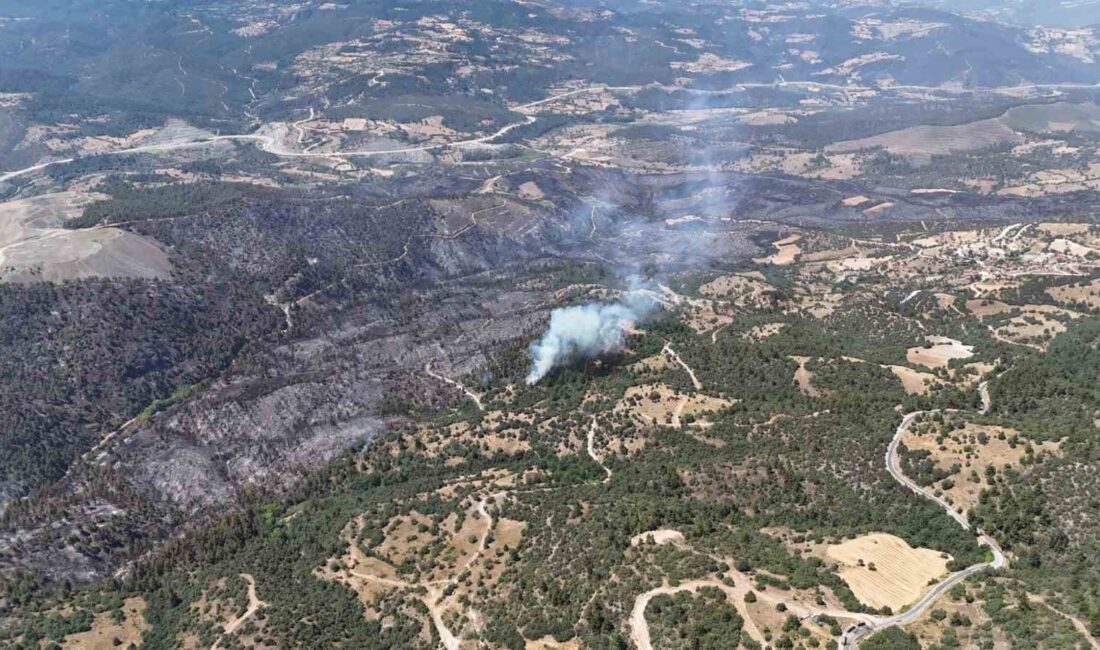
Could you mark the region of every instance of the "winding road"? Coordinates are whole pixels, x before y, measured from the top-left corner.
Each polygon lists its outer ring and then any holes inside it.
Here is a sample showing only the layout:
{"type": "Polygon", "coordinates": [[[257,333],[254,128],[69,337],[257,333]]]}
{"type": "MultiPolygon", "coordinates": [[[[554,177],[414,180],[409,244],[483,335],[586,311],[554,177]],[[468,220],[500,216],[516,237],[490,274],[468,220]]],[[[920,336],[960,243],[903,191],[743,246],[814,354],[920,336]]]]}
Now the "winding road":
{"type": "MultiPolygon", "coordinates": [[[[887,627],[907,625],[916,621],[946,592],[975,574],[991,569],[995,570],[1007,566],[1007,559],[996,541],[978,529],[976,538],[979,544],[990,549],[993,557],[992,561],[976,564],[952,574],[925,593],[923,597],[903,613],[871,622],[866,622],[847,628],[838,641],[839,650],[849,650],[856,647],[860,641],[887,627]]],[[[909,479],[902,471],[898,451],[902,438],[919,417],[926,414],[931,415],[941,411],[917,411],[905,415],[887,449],[885,456],[886,468],[893,478],[916,494],[932,501],[941,507],[965,530],[970,531],[972,526],[965,517],[943,499],[909,479]]],[[[987,413],[992,406],[987,382],[982,382],[979,387],[982,403],[981,414],[987,413]]]]}
{"type": "MultiPolygon", "coordinates": [[[[259,133],[230,135],[219,135],[196,139],[133,147],[86,156],[73,157],[44,162],[22,169],[0,174],[1,183],[51,167],[71,163],[81,159],[102,156],[115,156],[142,153],[161,153],[180,149],[195,148],[228,141],[253,142],[263,151],[280,157],[299,158],[341,158],[398,155],[464,147],[489,143],[517,128],[535,123],[538,117],[526,114],[524,121],[507,124],[494,132],[483,136],[451,142],[381,150],[362,150],[327,152],[290,151],[273,136],[259,133]]],[[[636,90],[640,87],[631,86],[617,87],[597,85],[562,93],[513,108],[518,113],[558,100],[581,94],[600,91],[636,90]]],[[[310,120],[306,119],[290,125],[302,134],[299,125],[310,120]]]]}

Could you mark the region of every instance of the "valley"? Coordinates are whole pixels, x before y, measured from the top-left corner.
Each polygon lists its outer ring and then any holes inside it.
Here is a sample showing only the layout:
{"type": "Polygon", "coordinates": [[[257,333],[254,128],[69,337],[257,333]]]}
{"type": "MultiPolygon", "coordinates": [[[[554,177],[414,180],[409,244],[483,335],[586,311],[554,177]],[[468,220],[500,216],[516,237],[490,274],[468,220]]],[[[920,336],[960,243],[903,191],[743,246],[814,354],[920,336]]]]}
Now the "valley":
{"type": "MultiPolygon", "coordinates": [[[[905,3],[490,2],[126,2],[0,2],[0,606],[0,648],[421,648],[522,650],[1096,648],[1100,637],[1100,391],[1099,38],[1088,24],[1031,25],[1024,8],[905,3]]],[[[1064,20],[1065,5],[1029,9],[1064,20]]]]}

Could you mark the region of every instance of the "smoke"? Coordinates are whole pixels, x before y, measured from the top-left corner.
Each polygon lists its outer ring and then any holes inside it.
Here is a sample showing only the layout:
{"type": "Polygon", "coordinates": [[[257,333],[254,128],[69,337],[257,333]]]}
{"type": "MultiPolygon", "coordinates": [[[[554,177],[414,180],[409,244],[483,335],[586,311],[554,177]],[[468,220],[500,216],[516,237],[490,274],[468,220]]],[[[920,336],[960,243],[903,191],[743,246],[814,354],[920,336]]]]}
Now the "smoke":
{"type": "Polygon", "coordinates": [[[548,329],[539,340],[531,344],[529,351],[532,362],[526,381],[527,385],[534,385],[556,367],[578,359],[587,359],[614,352],[622,348],[627,330],[630,326],[643,320],[651,313],[655,305],[650,293],[638,290],[626,293],[620,301],[613,303],[594,303],[555,309],[552,313],[548,329]]]}

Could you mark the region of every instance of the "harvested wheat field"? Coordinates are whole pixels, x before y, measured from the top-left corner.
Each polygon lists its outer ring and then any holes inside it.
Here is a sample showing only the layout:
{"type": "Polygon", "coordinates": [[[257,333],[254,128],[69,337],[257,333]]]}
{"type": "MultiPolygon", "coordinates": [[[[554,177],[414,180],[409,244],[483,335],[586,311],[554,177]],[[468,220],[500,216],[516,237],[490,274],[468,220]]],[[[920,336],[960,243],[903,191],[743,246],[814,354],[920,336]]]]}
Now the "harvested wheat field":
{"type": "Polygon", "coordinates": [[[935,376],[928,373],[922,372],[903,366],[892,365],[888,367],[898,378],[907,394],[914,395],[927,395],[932,387],[940,383],[935,376]]]}
{"type": "Polygon", "coordinates": [[[792,264],[801,252],[801,247],[796,244],[801,240],[801,235],[795,234],[776,241],[772,244],[777,250],[775,254],[765,258],[754,258],[754,262],[761,264],[786,265],[792,264]]]}
{"type": "Polygon", "coordinates": [[[951,360],[970,358],[973,354],[973,346],[964,345],[960,341],[940,336],[926,336],[926,346],[910,348],[907,352],[907,359],[909,363],[934,369],[947,367],[951,360]]]}
{"type": "Polygon", "coordinates": [[[1048,235],[1055,236],[1063,236],[1089,233],[1091,225],[1082,223],[1039,223],[1037,229],[1048,235]]]}
{"type": "Polygon", "coordinates": [[[914,548],[898,537],[882,533],[873,533],[827,547],[826,556],[839,564],[838,574],[848,585],[859,600],[871,607],[889,607],[895,611],[901,610],[921,597],[927,589],[930,581],[937,580],[948,574],[947,563],[951,557],[930,549],[914,548]]]}

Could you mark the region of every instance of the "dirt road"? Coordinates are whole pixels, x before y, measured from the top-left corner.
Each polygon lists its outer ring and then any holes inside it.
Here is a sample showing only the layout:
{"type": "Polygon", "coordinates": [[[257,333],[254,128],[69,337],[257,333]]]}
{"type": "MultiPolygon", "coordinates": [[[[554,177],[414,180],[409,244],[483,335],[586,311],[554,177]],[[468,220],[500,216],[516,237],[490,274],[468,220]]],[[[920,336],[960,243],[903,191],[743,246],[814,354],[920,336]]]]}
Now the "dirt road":
{"type": "Polygon", "coordinates": [[[259,599],[256,589],[254,577],[249,574],[243,573],[239,576],[246,581],[248,586],[247,590],[249,605],[245,612],[239,617],[232,620],[225,625],[223,633],[212,645],[210,650],[217,650],[221,641],[225,636],[233,634],[235,632],[262,607],[270,606],[269,604],[259,599]]]}
{"type": "MultiPolygon", "coordinates": [[[[134,147],[95,154],[96,157],[146,153],[162,153],[180,149],[195,148],[226,141],[254,142],[265,152],[282,157],[315,158],[337,158],[397,155],[464,147],[489,143],[517,128],[535,123],[538,117],[526,114],[524,121],[511,123],[490,134],[453,142],[380,150],[362,150],[326,152],[292,151],[287,149],[272,136],[259,134],[222,135],[193,140],[134,147]]],[[[580,94],[608,90],[628,90],[634,87],[610,87],[599,85],[571,91],[519,106],[515,110],[519,112],[561,99],[580,94]]],[[[85,157],[74,157],[39,163],[29,167],[0,174],[0,183],[54,166],[67,164],[85,157]]],[[[303,135],[299,125],[309,121],[308,119],[291,125],[303,135]]]]}
{"type": "Polygon", "coordinates": [[[686,364],[678,354],[672,348],[670,343],[666,342],[662,352],[668,355],[682,367],[689,375],[695,390],[702,390],[702,384],[697,378],[695,373],[691,367],[686,364]]]}
{"type": "MultiPolygon", "coordinates": [[[[710,586],[722,590],[743,620],[743,632],[763,647],[767,647],[769,643],[749,613],[745,601],[746,594],[752,590],[754,582],[750,575],[731,569],[722,575],[732,580],[732,585],[715,576],[680,583],[675,586],[664,585],[645,592],[635,598],[629,621],[632,640],[639,650],[653,650],[645,612],[648,604],[656,596],[673,594],[685,591],[694,593],[702,587],[710,586]]],[[[884,621],[883,617],[844,610],[813,606],[785,597],[782,593],[769,590],[756,592],[757,600],[772,606],[784,605],[785,609],[801,620],[819,615],[855,621],[864,626],[872,626],[884,621]]],[[[703,554],[718,562],[723,562],[731,566],[735,564],[734,560],[703,554]]],[[[683,543],[675,543],[682,549],[697,552],[691,546],[683,543]]]]}
{"type": "Polygon", "coordinates": [[[597,428],[597,420],[596,416],[592,416],[591,425],[588,432],[587,439],[587,451],[592,460],[598,464],[603,470],[607,474],[602,483],[607,483],[611,480],[612,474],[611,470],[604,464],[601,458],[596,455],[594,447],[594,441],[597,428]]]}
{"type": "Polygon", "coordinates": [[[434,372],[431,368],[430,361],[425,367],[426,374],[438,380],[451,385],[459,389],[472,400],[480,411],[484,411],[484,407],[480,395],[476,393],[457,381],[434,372]]]}

